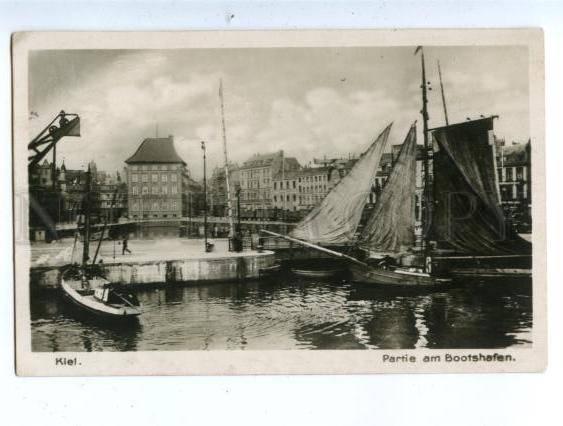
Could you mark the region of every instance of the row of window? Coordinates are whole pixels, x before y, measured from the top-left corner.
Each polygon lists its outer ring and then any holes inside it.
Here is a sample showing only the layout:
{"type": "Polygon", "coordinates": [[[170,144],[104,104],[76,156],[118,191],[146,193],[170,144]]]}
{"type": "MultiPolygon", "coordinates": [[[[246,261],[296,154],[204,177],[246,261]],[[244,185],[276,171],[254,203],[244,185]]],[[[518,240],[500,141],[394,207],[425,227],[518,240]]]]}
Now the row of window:
{"type": "MultiPolygon", "coordinates": [[[[158,186],[152,186],[150,193],[153,195],[165,195],[172,194],[174,195],[178,193],[178,185],[171,185],[170,188],[166,185],[160,187],[158,186]]],[[[149,195],[149,186],[144,186],[140,187],[135,185],[131,187],[132,195],[139,195],[139,191],[143,195],[149,195]]]]}
{"type": "Polygon", "coordinates": [[[252,191],[244,190],[246,191],[241,191],[241,195],[240,196],[241,200],[269,200],[271,195],[269,190],[264,189],[262,190],[252,191]]]}
{"type": "Polygon", "coordinates": [[[162,202],[144,203],[146,204],[136,202],[132,203],[131,207],[132,211],[141,211],[139,210],[148,211],[157,211],[178,210],[178,204],[175,200],[169,203],[167,202],[162,202]]]}
{"type": "MultiPolygon", "coordinates": [[[[298,192],[301,193],[323,192],[327,192],[327,188],[326,184],[321,184],[323,185],[313,185],[305,187],[299,186],[298,188],[298,192]]],[[[285,189],[281,188],[280,190],[282,191],[285,189]]],[[[274,190],[276,189],[274,186],[274,190]]]]}
{"type": "MultiPolygon", "coordinates": [[[[285,180],[285,188],[289,190],[290,186],[295,189],[298,181],[300,183],[304,182],[308,183],[317,182],[324,182],[328,181],[328,175],[319,175],[317,176],[310,176],[301,178],[301,177],[296,180],[292,180],[290,185],[290,180],[285,180]]],[[[274,190],[278,188],[283,189],[284,186],[282,181],[274,181],[273,186],[274,190]]]]}
{"type": "Polygon", "coordinates": [[[517,167],[506,167],[497,169],[499,181],[503,182],[520,181],[526,181],[527,179],[525,173],[527,168],[523,166],[519,166],[517,167]]]}
{"type": "MultiPolygon", "coordinates": [[[[175,173],[170,174],[164,173],[159,174],[157,173],[150,174],[151,182],[156,183],[160,181],[163,183],[168,183],[168,175],[171,182],[177,182],[178,175],[175,173]]],[[[148,183],[149,179],[149,174],[143,174],[131,173],[131,181],[136,184],[139,180],[143,183],[148,183]]]]}
{"type": "Polygon", "coordinates": [[[133,171],[148,171],[150,170],[155,171],[159,170],[164,171],[169,171],[178,170],[182,167],[178,164],[154,164],[152,165],[132,165],[128,167],[133,171]]]}
{"type": "Polygon", "coordinates": [[[505,201],[508,200],[520,200],[528,198],[528,189],[527,184],[518,185],[514,184],[515,185],[501,185],[500,189],[501,193],[501,200],[505,201]]]}
{"type": "MultiPolygon", "coordinates": [[[[314,195],[310,196],[299,196],[299,203],[302,204],[306,204],[304,203],[310,204],[320,202],[324,197],[321,195],[314,195]]],[[[297,197],[294,193],[292,196],[286,194],[285,201],[289,202],[291,201],[295,202],[297,201],[297,197]]],[[[273,200],[275,202],[282,202],[284,201],[284,197],[283,195],[278,197],[279,196],[274,195],[273,200]]]]}
{"type": "MultiPolygon", "coordinates": [[[[171,215],[164,213],[166,214],[157,215],[159,214],[154,214],[153,213],[152,218],[160,218],[158,217],[166,218],[171,217],[169,218],[174,218],[179,217],[179,215],[174,213],[175,214],[169,214],[171,215]]],[[[141,215],[133,214],[132,217],[134,219],[141,218],[141,215]]],[[[149,218],[150,215],[148,214],[144,214],[143,213],[142,218],[146,219],[149,218]]]]}
{"type": "Polygon", "coordinates": [[[244,179],[262,177],[262,176],[267,177],[270,175],[270,169],[268,168],[259,168],[261,169],[256,169],[245,171],[241,171],[241,177],[244,179]]]}

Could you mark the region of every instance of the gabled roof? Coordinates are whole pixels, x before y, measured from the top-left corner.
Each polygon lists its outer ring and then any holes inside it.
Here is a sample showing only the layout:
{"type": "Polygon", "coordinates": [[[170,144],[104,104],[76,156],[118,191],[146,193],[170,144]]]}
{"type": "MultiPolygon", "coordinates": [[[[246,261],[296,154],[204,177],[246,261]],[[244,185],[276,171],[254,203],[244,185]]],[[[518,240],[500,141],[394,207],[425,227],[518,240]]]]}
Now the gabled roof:
{"type": "Polygon", "coordinates": [[[172,136],[165,138],[148,138],[143,141],[135,153],[124,162],[128,164],[141,163],[179,163],[186,164],[178,154],[175,149],[172,136]]]}

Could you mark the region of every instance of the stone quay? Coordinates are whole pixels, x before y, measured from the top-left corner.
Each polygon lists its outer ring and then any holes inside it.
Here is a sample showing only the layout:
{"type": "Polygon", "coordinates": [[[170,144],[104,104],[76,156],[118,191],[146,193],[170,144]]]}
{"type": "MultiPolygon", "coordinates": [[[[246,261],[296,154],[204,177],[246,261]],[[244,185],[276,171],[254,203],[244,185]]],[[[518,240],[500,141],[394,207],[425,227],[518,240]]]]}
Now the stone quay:
{"type": "MultiPolygon", "coordinates": [[[[128,240],[128,248],[132,253],[123,252],[122,241],[103,241],[96,260],[102,267],[109,282],[130,285],[148,285],[186,283],[232,281],[259,278],[261,269],[273,266],[276,261],[275,252],[268,250],[259,251],[248,250],[238,253],[228,251],[228,243],[226,239],[213,239],[214,249],[210,253],[203,252],[204,241],[197,239],[177,239],[141,240],[128,240]]],[[[75,247],[72,238],[49,243],[34,243],[29,246],[31,261],[31,283],[34,288],[57,288],[60,284],[61,271],[65,265],[81,261],[82,246],[79,242],[75,247]]],[[[91,243],[89,255],[94,256],[97,244],[91,243]]]]}

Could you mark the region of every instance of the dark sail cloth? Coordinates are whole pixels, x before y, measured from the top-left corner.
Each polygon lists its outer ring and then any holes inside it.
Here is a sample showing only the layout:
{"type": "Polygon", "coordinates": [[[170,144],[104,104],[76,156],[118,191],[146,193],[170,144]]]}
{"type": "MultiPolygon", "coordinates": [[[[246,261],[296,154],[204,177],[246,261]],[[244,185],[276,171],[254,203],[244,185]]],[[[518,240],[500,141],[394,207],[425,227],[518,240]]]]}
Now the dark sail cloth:
{"type": "Polygon", "coordinates": [[[414,227],[414,216],[416,165],[416,128],[414,123],[410,129],[387,181],[377,200],[371,215],[362,232],[358,245],[364,249],[384,253],[406,251],[415,244],[414,227]]]}
{"type": "Polygon", "coordinates": [[[520,237],[507,226],[500,204],[499,192],[497,188],[496,167],[493,151],[492,141],[493,118],[487,118],[444,127],[433,131],[433,202],[431,229],[431,239],[436,240],[439,247],[452,249],[462,254],[481,255],[531,254],[531,244],[520,237]]]}

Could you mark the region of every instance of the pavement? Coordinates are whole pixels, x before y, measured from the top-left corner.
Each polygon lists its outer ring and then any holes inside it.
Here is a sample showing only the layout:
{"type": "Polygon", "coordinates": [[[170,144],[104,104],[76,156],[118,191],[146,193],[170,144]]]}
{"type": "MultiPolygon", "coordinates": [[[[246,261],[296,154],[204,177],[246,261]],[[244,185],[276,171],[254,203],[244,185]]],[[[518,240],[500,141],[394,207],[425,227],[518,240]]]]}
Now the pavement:
{"type": "MultiPolygon", "coordinates": [[[[189,239],[171,238],[169,239],[147,240],[128,240],[128,247],[131,253],[122,254],[122,241],[103,241],[97,259],[102,259],[104,263],[138,263],[156,261],[177,260],[191,258],[199,258],[206,259],[260,255],[256,250],[246,250],[240,253],[228,252],[228,239],[209,239],[215,246],[213,251],[209,253],[204,253],[204,239],[189,239]]],[[[69,238],[49,243],[32,243],[29,247],[31,254],[31,267],[54,267],[81,261],[82,251],[82,244],[78,242],[73,252],[74,240],[69,238]]],[[[93,258],[97,247],[97,241],[90,244],[90,257],[93,258]]],[[[264,254],[271,253],[264,250],[264,254]]]]}

